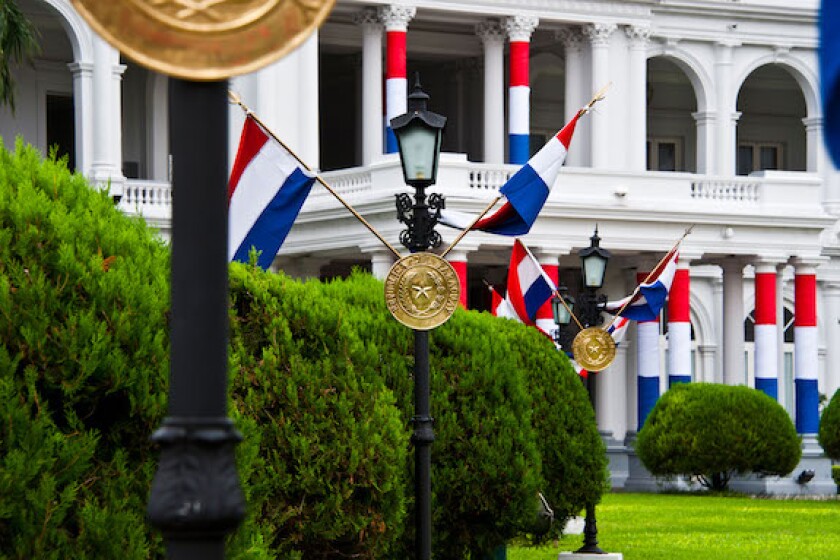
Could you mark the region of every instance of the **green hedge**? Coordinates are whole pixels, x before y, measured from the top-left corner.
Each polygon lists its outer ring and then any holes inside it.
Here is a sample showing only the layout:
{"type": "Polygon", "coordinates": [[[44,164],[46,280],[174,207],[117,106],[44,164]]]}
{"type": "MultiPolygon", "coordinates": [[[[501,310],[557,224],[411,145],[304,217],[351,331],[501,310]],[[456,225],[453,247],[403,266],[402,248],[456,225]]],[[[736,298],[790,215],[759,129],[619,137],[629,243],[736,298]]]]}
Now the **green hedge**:
{"type": "MultiPolygon", "coordinates": [[[[168,248],[140,221],[117,212],[108,194],[92,190],[81,176],[70,175],[62,161],[41,161],[38,152],[19,143],[14,153],[0,152],[0,393],[0,558],[163,558],[163,542],[144,520],[148,491],[158,456],[148,438],[165,416],[168,369],[168,248]]],[[[246,522],[230,537],[229,558],[405,558],[411,554],[413,525],[411,419],[413,412],[413,333],[392,319],[385,309],[381,283],[362,273],[331,283],[301,283],[245,265],[231,265],[231,415],[246,439],[237,447],[238,470],[249,506],[246,522]]],[[[597,501],[603,489],[605,458],[584,389],[563,356],[533,329],[487,315],[459,310],[449,322],[431,333],[432,410],[437,438],[432,448],[434,541],[436,558],[481,558],[496,546],[531,530],[541,490],[561,518],[575,514],[588,502],[597,501]]]]}
{"type": "Polygon", "coordinates": [[[717,490],[723,490],[732,474],[758,473],[768,475],[787,475],[795,468],[801,458],[801,442],[787,413],[777,402],[760,391],[746,387],[701,383],[679,384],[669,389],[657,402],[637,438],[636,450],[645,467],[655,476],[697,475],[705,485],[717,490]]]}
{"type": "Polygon", "coordinates": [[[240,416],[254,422],[245,435],[259,440],[259,452],[250,454],[253,462],[242,478],[249,491],[249,507],[263,531],[273,554],[286,554],[295,549],[308,559],[337,557],[382,558],[391,550],[402,533],[405,517],[406,473],[404,469],[407,447],[401,415],[396,407],[393,394],[373,372],[379,362],[366,348],[357,331],[347,327],[345,316],[360,312],[320,296],[317,283],[303,284],[234,263],[231,268],[231,371],[234,404],[240,416]]]}
{"type": "MultiPolygon", "coordinates": [[[[513,366],[511,355],[517,351],[503,336],[504,322],[488,315],[459,310],[446,324],[430,332],[431,415],[435,418],[435,441],[432,447],[433,547],[436,558],[464,558],[471,553],[476,559],[524,531],[536,508],[537,491],[542,485],[540,458],[531,421],[531,399],[527,392],[522,372],[513,366]]],[[[320,286],[326,298],[337,305],[345,299],[362,312],[345,317],[342,325],[365,335],[370,351],[381,365],[376,371],[396,393],[405,423],[405,442],[409,439],[412,428],[408,422],[413,414],[413,332],[391,318],[384,305],[382,284],[367,275],[355,274],[348,280],[339,280],[320,286]]],[[[411,557],[413,548],[413,523],[409,523],[397,558],[411,557]]],[[[413,453],[409,454],[405,472],[413,472],[413,453]]],[[[414,512],[411,499],[409,513],[412,520],[414,512]]]]}
{"type": "Polygon", "coordinates": [[[840,391],[837,391],[833,396],[822,412],[818,434],[818,440],[826,455],[836,460],[840,459],[840,391]]]}
{"type": "Polygon", "coordinates": [[[39,152],[18,142],[14,154],[0,149],[0,317],[0,499],[0,556],[15,558],[148,558],[160,550],[158,538],[150,535],[144,525],[145,502],[154,467],[152,446],[148,439],[164,415],[169,350],[163,326],[168,305],[168,249],[138,220],[128,218],[115,210],[109,195],[91,190],[83,177],[69,174],[63,162],[41,161],[39,152]]]}

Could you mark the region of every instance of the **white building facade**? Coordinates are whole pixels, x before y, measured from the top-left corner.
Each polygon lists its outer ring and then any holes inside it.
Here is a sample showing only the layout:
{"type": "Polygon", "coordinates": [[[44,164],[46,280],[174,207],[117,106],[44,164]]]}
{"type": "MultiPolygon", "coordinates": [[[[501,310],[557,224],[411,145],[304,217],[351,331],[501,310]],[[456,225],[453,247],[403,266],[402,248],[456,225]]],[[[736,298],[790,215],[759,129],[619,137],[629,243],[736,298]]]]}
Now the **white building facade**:
{"type": "MultiPolygon", "coordinates": [[[[820,394],[830,398],[840,384],[840,179],[823,146],[817,55],[818,0],[420,0],[410,3],[340,0],[324,25],[295,52],[263,70],[231,80],[231,86],[261,119],[344,197],[396,247],[403,227],[396,219],[394,195],[407,190],[385,126],[418,71],[432,110],[448,117],[435,192],[445,195],[447,208],[479,213],[522,162],[522,150],[532,154],[605,84],[612,83],[606,99],[579,122],[565,165],[535,226],[524,240],[548,271],[575,294],[580,285],[578,250],[587,246],[597,223],[602,245],[613,253],[604,290],[612,300],[627,294],[692,223],[695,230],[681,245],[679,284],[659,322],[633,326],[612,367],[597,375],[596,414],[613,459],[613,485],[633,484],[634,473],[631,442],[650,405],[639,405],[667,391],[669,380],[742,384],[772,393],[789,412],[805,438],[806,459],[820,455],[814,443],[820,394]]],[[[167,78],[136,65],[95,35],[66,0],[18,0],[41,33],[42,52],[32,65],[16,69],[17,111],[0,111],[0,134],[8,147],[17,134],[44,151],[56,144],[74,168],[110,189],[126,212],[139,213],[168,236],[172,193],[169,177],[167,78]]],[[[383,278],[394,260],[390,252],[325,191],[316,184],[274,265],[297,277],[332,277],[361,265],[383,278]]],[[[483,281],[504,287],[512,239],[473,231],[448,256],[460,273],[467,307],[486,310],[490,301],[483,281]]],[[[244,116],[235,105],[230,110],[230,148],[232,161],[244,116]]],[[[446,247],[459,232],[439,226],[446,247]]]]}

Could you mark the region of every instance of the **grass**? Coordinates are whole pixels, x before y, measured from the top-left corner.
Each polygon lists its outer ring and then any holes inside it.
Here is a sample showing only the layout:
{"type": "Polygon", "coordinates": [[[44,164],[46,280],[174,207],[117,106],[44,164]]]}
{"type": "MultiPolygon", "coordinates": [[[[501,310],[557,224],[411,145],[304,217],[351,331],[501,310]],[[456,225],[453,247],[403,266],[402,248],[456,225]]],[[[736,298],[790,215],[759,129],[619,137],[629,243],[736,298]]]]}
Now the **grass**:
{"type": "MultiPolygon", "coordinates": [[[[599,544],[606,552],[621,552],[626,560],[840,560],[840,500],[790,500],[760,499],[741,496],[714,496],[690,494],[632,494],[614,493],[606,495],[597,509],[599,544]]],[[[538,548],[508,547],[507,560],[557,560],[559,552],[578,549],[582,543],[582,535],[568,535],[558,542],[538,548]]]]}

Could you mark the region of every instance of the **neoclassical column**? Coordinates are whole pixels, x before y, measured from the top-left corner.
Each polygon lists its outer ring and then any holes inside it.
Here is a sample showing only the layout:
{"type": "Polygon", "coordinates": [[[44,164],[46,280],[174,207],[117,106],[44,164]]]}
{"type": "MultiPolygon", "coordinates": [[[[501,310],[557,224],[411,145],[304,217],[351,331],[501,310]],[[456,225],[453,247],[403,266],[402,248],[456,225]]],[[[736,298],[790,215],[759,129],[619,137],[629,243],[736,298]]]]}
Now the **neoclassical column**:
{"type": "Polygon", "coordinates": [[[386,135],[385,149],[386,153],[396,153],[398,149],[397,142],[389,123],[391,119],[407,112],[407,78],[406,59],[407,53],[406,40],[408,24],[416,13],[416,8],[412,6],[398,5],[379,6],[378,12],[380,20],[384,23],[386,34],[386,135]]]}
{"type": "MultiPolygon", "coordinates": [[[[658,400],[660,393],[660,357],[659,342],[660,330],[659,317],[650,321],[638,321],[636,327],[636,351],[638,398],[638,422],[637,429],[641,430],[647,417],[658,400]]],[[[636,272],[637,285],[645,281],[650,272],[636,272]]]]}
{"type": "Polygon", "coordinates": [[[363,165],[368,166],[383,153],[382,106],[382,45],[383,27],[376,10],[372,8],[366,8],[355,15],[354,22],[362,28],[363,41],[362,46],[362,161],[363,165]]]}
{"type": "Polygon", "coordinates": [[[297,49],[300,63],[298,76],[299,102],[298,110],[299,114],[300,145],[298,154],[312,169],[320,169],[319,114],[319,99],[317,93],[319,89],[319,54],[318,50],[319,38],[319,30],[315,29],[310,35],[297,49]]]}
{"type": "Polygon", "coordinates": [[[76,152],[75,157],[77,171],[90,177],[93,158],[94,116],[94,98],[93,75],[94,64],[90,62],[74,62],[67,65],[73,77],[74,119],[76,152]]]}
{"type": "Polygon", "coordinates": [[[795,319],[794,323],[795,343],[794,359],[796,402],[796,431],[801,434],[817,434],[819,426],[818,355],[818,342],[816,296],[816,267],[820,261],[798,258],[794,258],[793,262],[795,269],[795,319]]]}
{"type": "Polygon", "coordinates": [[[651,31],[648,26],[626,26],[624,30],[629,42],[628,95],[628,124],[626,128],[627,137],[626,146],[626,157],[627,171],[645,171],[647,166],[646,147],[647,135],[646,131],[647,111],[647,52],[651,31]]]}
{"type": "Polygon", "coordinates": [[[454,269],[458,277],[460,285],[460,303],[462,307],[466,309],[468,305],[468,269],[467,265],[468,259],[468,252],[464,250],[458,250],[456,249],[449,252],[446,259],[454,269]]]}
{"type": "Polygon", "coordinates": [[[827,160],[827,153],[822,139],[823,119],[820,115],[820,117],[807,117],[802,119],[802,122],[805,127],[806,135],[806,171],[817,173],[824,170],[827,160]]]}
{"type": "Polygon", "coordinates": [[[293,272],[292,276],[298,280],[319,279],[320,275],[321,269],[325,262],[323,258],[313,257],[300,257],[293,260],[293,272]]]}
{"type": "Polygon", "coordinates": [[[778,401],[778,376],[779,354],[778,336],[779,332],[777,305],[777,268],[780,263],[780,259],[768,258],[760,258],[754,262],[755,271],[754,278],[755,295],[754,356],[755,388],[778,401]]]}
{"type": "Polygon", "coordinates": [[[691,352],[690,286],[690,269],[691,257],[680,255],[678,259],[677,266],[668,299],[668,387],[680,383],[692,382],[691,352]]]}
{"type": "Polygon", "coordinates": [[[732,42],[720,42],[716,44],[715,57],[715,83],[717,114],[717,130],[715,151],[717,155],[717,161],[714,172],[719,175],[731,176],[735,174],[736,132],[735,126],[739,115],[735,111],[735,100],[737,92],[733,91],[733,49],[739,44],[732,42]]]}
{"type": "Polygon", "coordinates": [[[487,20],[476,25],[475,30],[477,36],[481,39],[484,50],[484,145],[484,163],[504,164],[504,50],[505,32],[499,22],[492,20],[487,20]]]}
{"type": "MultiPolygon", "coordinates": [[[[787,262],[777,264],[776,269],[776,338],[778,351],[777,356],[777,373],[780,374],[785,371],[785,358],[784,354],[785,336],[785,317],[784,313],[785,307],[784,295],[785,291],[785,274],[788,264],[787,262]]],[[[784,382],[778,385],[778,400],[781,404],[787,402],[786,388],[784,382]]]]}
{"type": "Polygon", "coordinates": [[[625,373],[627,366],[628,345],[623,342],[617,346],[615,359],[609,367],[597,374],[596,408],[598,429],[604,432],[609,432],[612,437],[620,441],[624,439],[628,430],[627,415],[627,379],[625,373]]]}
{"type": "Polygon", "coordinates": [[[715,135],[715,126],[716,114],[712,112],[707,111],[691,113],[695,121],[696,139],[696,170],[698,174],[705,174],[712,173],[716,166],[715,135]]]}
{"type": "Polygon", "coordinates": [[[715,366],[717,351],[717,344],[706,344],[704,345],[699,345],[697,349],[701,366],[701,372],[698,381],[709,382],[715,382],[715,373],[717,370],[715,366]]]}
{"type": "MultiPolygon", "coordinates": [[[[596,23],[583,26],[582,31],[589,40],[591,48],[591,92],[596,92],[610,82],[609,48],[612,34],[618,27],[614,24],[596,23]]],[[[601,103],[597,110],[588,115],[591,122],[591,162],[593,168],[604,168],[610,165],[610,158],[615,157],[610,152],[611,143],[610,135],[615,133],[610,127],[608,103],[601,103]]]]}
{"type": "Polygon", "coordinates": [[[508,158],[510,163],[517,164],[526,164],[530,156],[529,138],[530,134],[530,88],[529,75],[530,41],[531,35],[538,25],[539,21],[536,17],[519,15],[505,18],[503,24],[510,40],[509,51],[509,121],[508,129],[509,135],[508,158]]]}
{"type": "Polygon", "coordinates": [[[535,248],[532,252],[545,272],[554,283],[556,287],[560,285],[559,278],[559,260],[562,255],[569,255],[570,249],[558,252],[559,251],[552,251],[540,248],[535,248]]]}
{"type": "MultiPolygon", "coordinates": [[[[569,122],[588,100],[584,98],[583,85],[577,77],[585,75],[583,56],[583,36],[579,27],[566,27],[556,31],[555,38],[563,43],[565,50],[565,105],[564,110],[565,122],[569,122]]],[[[585,157],[586,152],[583,148],[587,145],[585,139],[588,132],[587,127],[579,127],[576,133],[575,149],[570,148],[565,160],[565,166],[585,166],[588,162],[585,157]]]]}
{"type": "Polygon", "coordinates": [[[744,363],[744,349],[745,345],[744,332],[743,261],[737,257],[732,257],[724,260],[721,264],[723,271],[723,382],[727,385],[746,385],[746,373],[744,363]]]}
{"type": "Polygon", "coordinates": [[[91,177],[94,182],[103,187],[109,184],[111,195],[121,196],[125,178],[122,173],[121,103],[121,76],[126,67],[119,63],[119,52],[98,36],[94,36],[92,40],[94,44],[94,63],[92,74],[95,110],[93,116],[94,127],[93,136],[93,160],[91,166],[91,177]]]}
{"type": "Polygon", "coordinates": [[[825,329],[824,335],[826,354],[826,363],[830,365],[825,368],[825,381],[823,389],[829,400],[840,387],[840,370],[836,366],[840,361],[840,345],[836,342],[840,341],[840,320],[836,320],[840,315],[840,278],[835,280],[821,282],[821,293],[825,315],[829,320],[824,321],[825,329]]]}
{"type": "Polygon", "coordinates": [[[380,280],[385,280],[392,266],[395,261],[395,257],[391,251],[384,248],[377,248],[368,252],[370,254],[371,270],[371,274],[376,278],[380,280]]]}

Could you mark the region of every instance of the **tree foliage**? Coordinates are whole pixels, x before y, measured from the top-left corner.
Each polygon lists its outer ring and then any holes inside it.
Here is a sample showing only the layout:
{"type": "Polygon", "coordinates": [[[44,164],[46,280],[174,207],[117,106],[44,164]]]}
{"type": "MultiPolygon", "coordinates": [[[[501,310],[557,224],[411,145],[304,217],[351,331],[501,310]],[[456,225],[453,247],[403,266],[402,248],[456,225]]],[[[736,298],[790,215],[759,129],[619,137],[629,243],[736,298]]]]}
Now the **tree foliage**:
{"type": "Polygon", "coordinates": [[[823,410],[820,420],[818,436],[818,440],[826,455],[836,460],[840,460],[840,391],[837,391],[823,410]]]}
{"type": "Polygon", "coordinates": [[[37,30],[21,11],[16,0],[0,0],[0,105],[8,105],[14,112],[15,104],[15,83],[11,68],[13,64],[20,64],[29,60],[39,51],[38,36],[37,30]]]}
{"type": "Polygon", "coordinates": [[[789,417],[783,407],[760,391],[745,387],[702,383],[692,383],[673,386],[659,399],[638,435],[636,450],[645,467],[655,476],[696,475],[706,486],[718,490],[725,488],[732,474],[757,473],[767,475],[787,475],[795,468],[801,458],[801,442],[789,417]]]}
{"type": "Polygon", "coordinates": [[[18,142],[15,152],[0,151],[0,411],[0,553],[11,558],[147,558],[159,546],[144,527],[145,500],[152,472],[150,435],[162,418],[165,402],[168,355],[164,326],[168,299],[167,279],[168,249],[141,222],[118,213],[108,195],[91,189],[82,176],[69,174],[63,161],[41,161],[38,152],[18,142]]]}

